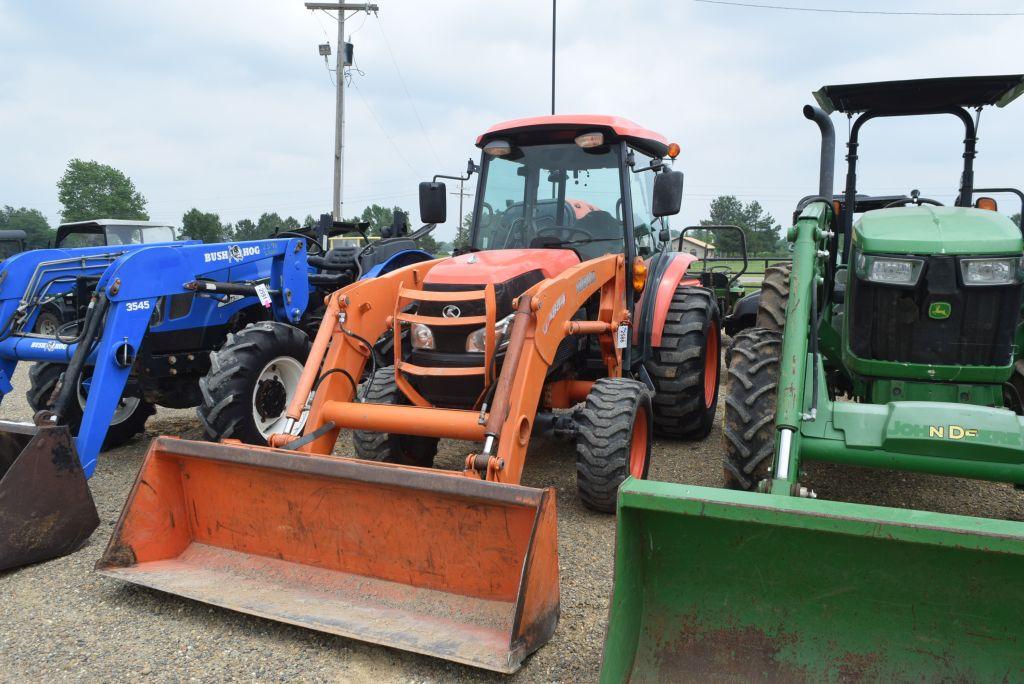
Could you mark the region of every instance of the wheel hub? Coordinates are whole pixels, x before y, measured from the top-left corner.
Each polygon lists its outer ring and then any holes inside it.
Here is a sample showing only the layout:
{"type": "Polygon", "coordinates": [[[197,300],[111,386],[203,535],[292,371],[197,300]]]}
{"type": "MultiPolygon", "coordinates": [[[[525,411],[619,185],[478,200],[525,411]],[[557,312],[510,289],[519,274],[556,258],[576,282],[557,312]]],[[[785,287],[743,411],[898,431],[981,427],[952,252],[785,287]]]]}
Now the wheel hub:
{"type": "Polygon", "coordinates": [[[280,415],[285,410],[287,401],[287,390],[278,376],[275,375],[269,378],[259,381],[255,398],[255,408],[262,419],[266,420],[280,415]]]}

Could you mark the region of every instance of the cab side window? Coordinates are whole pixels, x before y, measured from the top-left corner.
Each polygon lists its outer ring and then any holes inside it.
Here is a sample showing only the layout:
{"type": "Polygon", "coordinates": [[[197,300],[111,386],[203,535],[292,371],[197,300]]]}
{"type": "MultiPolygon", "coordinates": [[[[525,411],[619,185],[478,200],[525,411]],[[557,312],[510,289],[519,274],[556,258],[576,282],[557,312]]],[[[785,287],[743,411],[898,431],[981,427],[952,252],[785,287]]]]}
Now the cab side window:
{"type": "MultiPolygon", "coordinates": [[[[660,249],[658,238],[660,223],[656,226],[652,210],[654,173],[650,171],[643,171],[634,173],[632,168],[629,172],[634,229],[635,246],[637,255],[644,257],[648,257],[660,249]]],[[[637,150],[632,150],[635,162],[633,169],[641,169],[650,166],[652,158],[637,150]]]]}

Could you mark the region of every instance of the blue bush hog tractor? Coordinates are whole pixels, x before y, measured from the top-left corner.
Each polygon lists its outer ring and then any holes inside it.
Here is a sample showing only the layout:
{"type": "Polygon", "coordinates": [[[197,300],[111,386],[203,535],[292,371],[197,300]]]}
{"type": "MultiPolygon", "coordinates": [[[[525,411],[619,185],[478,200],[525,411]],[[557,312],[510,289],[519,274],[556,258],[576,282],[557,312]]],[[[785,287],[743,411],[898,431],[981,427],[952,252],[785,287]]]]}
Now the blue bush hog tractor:
{"type": "Polygon", "coordinates": [[[0,264],[0,398],[14,390],[10,381],[18,361],[34,361],[27,398],[36,413],[32,424],[0,423],[0,570],[56,557],[76,550],[99,522],[85,479],[93,474],[100,451],[122,444],[141,431],[156,405],[178,408],[197,406],[208,436],[263,444],[267,435],[278,431],[309,350],[308,326],[318,324],[323,294],[363,277],[432,258],[401,232],[371,245],[322,250],[324,235],[366,228],[333,222],[328,218],[315,230],[275,239],[208,245],[192,241],[37,250],[17,255],[0,264]],[[71,296],[80,315],[49,336],[36,332],[36,319],[49,300],[71,296]]]}

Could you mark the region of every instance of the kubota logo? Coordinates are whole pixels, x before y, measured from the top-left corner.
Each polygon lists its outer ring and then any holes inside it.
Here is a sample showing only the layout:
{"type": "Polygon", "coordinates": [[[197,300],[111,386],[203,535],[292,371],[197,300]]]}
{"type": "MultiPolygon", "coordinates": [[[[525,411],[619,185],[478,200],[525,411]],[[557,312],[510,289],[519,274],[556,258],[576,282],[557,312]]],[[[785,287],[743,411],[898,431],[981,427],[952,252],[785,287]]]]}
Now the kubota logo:
{"type": "Polygon", "coordinates": [[[461,316],[461,310],[457,305],[449,304],[442,309],[442,316],[445,318],[457,318],[461,316]]]}
{"type": "Polygon", "coordinates": [[[957,440],[976,437],[978,436],[978,430],[966,428],[956,425],[951,425],[947,426],[929,426],[929,438],[947,438],[957,440]]]}
{"type": "Polygon", "coordinates": [[[928,314],[930,318],[939,320],[948,319],[951,314],[951,305],[949,302],[937,301],[929,304],[928,314]]]}

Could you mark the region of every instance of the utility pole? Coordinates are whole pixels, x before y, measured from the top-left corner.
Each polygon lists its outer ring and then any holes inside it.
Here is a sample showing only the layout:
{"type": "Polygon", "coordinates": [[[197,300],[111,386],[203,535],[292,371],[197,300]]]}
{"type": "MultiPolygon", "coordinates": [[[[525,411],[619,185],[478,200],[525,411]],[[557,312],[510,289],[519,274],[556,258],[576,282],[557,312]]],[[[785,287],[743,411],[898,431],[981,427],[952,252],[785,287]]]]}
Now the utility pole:
{"type": "Polygon", "coordinates": [[[459,195],[459,227],[461,227],[464,219],[463,208],[463,197],[471,197],[473,193],[466,193],[464,190],[464,185],[465,179],[459,179],[460,184],[458,192],[451,192],[450,195],[459,195]]]}
{"type": "Polygon", "coordinates": [[[557,0],[552,0],[552,43],[551,66],[551,115],[555,115],[555,98],[556,56],[556,31],[557,9],[557,0]]]}
{"type": "Polygon", "coordinates": [[[350,65],[351,53],[344,39],[345,11],[361,11],[376,13],[379,9],[377,4],[367,3],[340,3],[306,2],[305,8],[312,11],[327,10],[335,10],[338,14],[337,20],[338,28],[336,68],[336,106],[333,199],[332,213],[335,220],[342,220],[342,189],[344,146],[344,67],[350,65]]]}

